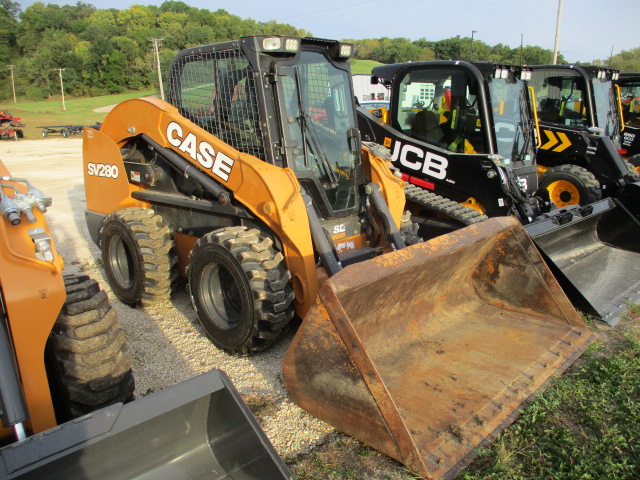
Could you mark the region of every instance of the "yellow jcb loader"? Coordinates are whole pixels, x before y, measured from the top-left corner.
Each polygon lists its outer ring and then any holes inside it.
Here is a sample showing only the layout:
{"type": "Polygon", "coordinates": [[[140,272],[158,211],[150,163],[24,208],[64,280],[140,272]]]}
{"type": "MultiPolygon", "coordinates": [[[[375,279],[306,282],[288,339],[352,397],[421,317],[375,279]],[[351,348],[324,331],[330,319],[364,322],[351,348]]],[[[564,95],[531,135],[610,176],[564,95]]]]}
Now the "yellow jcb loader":
{"type": "Polygon", "coordinates": [[[126,303],[137,304],[168,299],[177,274],[186,275],[196,316],[215,345],[231,353],[244,354],[265,349],[282,335],[295,313],[304,320],[282,363],[285,384],[293,399],[309,412],[406,464],[411,470],[430,478],[442,478],[464,465],[476,447],[515,417],[518,407],[552,375],[565,369],[586,347],[591,336],[518,222],[512,218],[493,219],[422,244],[404,210],[403,182],[359,140],[349,62],[353,46],[329,40],[275,36],[258,36],[187,49],[176,56],[168,73],[168,102],[148,97],[124,102],[112,109],[99,130],[85,129],[84,157],[87,221],[92,238],[100,245],[106,273],[115,294],[126,303]]]}
{"type": "Polygon", "coordinates": [[[291,475],[225,374],[216,370],[132,402],[134,385],[130,358],[116,313],[96,281],[85,275],[63,275],[63,261],[58,253],[43,214],[53,201],[25,179],[13,177],[0,160],[0,419],[0,479],[47,479],[124,479],[265,478],[287,480],[291,475]]]}

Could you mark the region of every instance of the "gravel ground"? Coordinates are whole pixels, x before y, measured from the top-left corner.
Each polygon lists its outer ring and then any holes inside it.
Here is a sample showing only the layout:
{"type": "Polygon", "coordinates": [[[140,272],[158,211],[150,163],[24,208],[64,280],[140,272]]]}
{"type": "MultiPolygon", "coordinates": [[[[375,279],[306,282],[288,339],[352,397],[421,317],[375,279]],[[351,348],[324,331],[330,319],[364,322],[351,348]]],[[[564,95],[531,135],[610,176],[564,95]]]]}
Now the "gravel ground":
{"type": "Polygon", "coordinates": [[[73,273],[82,271],[96,279],[110,296],[113,307],[117,310],[132,355],[137,398],[216,368],[225,370],[249,406],[259,410],[258,420],[280,455],[285,456],[305,453],[325,441],[327,435],[335,431],[332,427],[316,419],[293,404],[282,384],[280,361],[292,338],[291,334],[266,352],[246,358],[232,357],[216,349],[208,340],[198,324],[184,285],[172,296],[172,301],[143,309],[133,309],[121,303],[111,292],[99,264],[100,250],[90,239],[84,218],[85,202],[82,165],[82,138],[50,138],[43,140],[0,141],[0,157],[13,176],[27,178],[34,186],[53,198],[53,203],[46,215],[57,249],[65,260],[66,270],[73,273]]]}

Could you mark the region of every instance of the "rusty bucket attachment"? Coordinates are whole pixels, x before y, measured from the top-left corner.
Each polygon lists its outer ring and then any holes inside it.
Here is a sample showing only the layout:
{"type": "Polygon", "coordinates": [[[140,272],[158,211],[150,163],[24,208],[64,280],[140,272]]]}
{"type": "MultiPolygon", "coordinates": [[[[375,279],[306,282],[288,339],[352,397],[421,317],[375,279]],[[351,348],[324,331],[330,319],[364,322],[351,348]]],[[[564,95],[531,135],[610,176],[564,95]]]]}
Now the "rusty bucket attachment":
{"type": "Polygon", "coordinates": [[[592,336],[545,264],[529,236],[515,218],[494,218],[418,245],[347,267],[323,283],[316,304],[305,318],[282,362],[285,386],[296,403],[315,416],[406,465],[411,471],[431,479],[448,478],[473,459],[476,449],[515,419],[521,405],[554,374],[564,371],[586,348],[592,336]]]}
{"type": "Polygon", "coordinates": [[[180,480],[207,479],[252,480],[263,479],[292,480],[292,476],[225,373],[219,370],[211,371],[125,405],[116,404],[0,449],[0,478],[7,479],[69,480],[76,479],[123,480],[127,479],[150,480],[180,480]]]}
{"type": "Polygon", "coordinates": [[[640,223],[623,207],[613,199],[608,198],[586,206],[570,210],[563,210],[548,219],[528,225],[526,229],[545,256],[553,272],[569,297],[580,310],[596,316],[611,325],[618,323],[621,314],[627,310],[629,303],[640,303],[640,223]]]}

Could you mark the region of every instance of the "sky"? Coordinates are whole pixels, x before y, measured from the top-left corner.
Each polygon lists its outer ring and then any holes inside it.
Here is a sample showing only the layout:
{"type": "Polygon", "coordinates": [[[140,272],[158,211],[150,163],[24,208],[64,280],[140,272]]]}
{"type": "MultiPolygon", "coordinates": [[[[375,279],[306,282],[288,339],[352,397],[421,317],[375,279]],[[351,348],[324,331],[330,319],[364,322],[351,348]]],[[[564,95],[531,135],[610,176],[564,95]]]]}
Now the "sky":
{"type": "MultiPolygon", "coordinates": [[[[559,50],[568,62],[590,62],[597,59],[606,60],[613,53],[640,47],[640,30],[635,21],[640,13],[640,0],[428,0],[326,0],[320,1],[270,0],[264,1],[248,0],[182,0],[190,6],[212,10],[223,9],[242,18],[250,18],[262,22],[273,20],[307,30],[316,37],[335,39],[355,39],[389,37],[403,37],[412,40],[423,38],[434,41],[457,36],[473,38],[492,46],[499,43],[515,48],[521,44],[539,46],[550,50],[554,49],[559,2],[562,2],[559,38],[559,50]]],[[[107,8],[125,9],[135,4],[148,5],[160,5],[165,0],[82,0],[100,9],[107,8]]],[[[46,4],[75,4],[77,0],[40,0],[46,4]]],[[[16,0],[24,9],[33,2],[16,0]]]]}

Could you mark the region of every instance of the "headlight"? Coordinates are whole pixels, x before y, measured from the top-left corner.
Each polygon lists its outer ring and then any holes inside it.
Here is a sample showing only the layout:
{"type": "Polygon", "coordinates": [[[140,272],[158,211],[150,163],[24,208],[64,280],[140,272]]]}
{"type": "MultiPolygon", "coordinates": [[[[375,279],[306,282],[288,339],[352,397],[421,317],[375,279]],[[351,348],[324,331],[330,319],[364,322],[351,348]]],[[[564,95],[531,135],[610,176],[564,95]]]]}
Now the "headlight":
{"type": "Polygon", "coordinates": [[[353,45],[351,44],[340,44],[339,51],[339,56],[343,58],[349,58],[353,56],[353,45]]]}
{"type": "Polygon", "coordinates": [[[282,38],[278,37],[268,37],[263,39],[262,46],[263,50],[268,51],[277,51],[281,50],[282,44],[282,38]]]}
{"type": "Polygon", "coordinates": [[[506,68],[496,68],[495,74],[496,78],[500,79],[504,79],[508,78],[509,70],[506,68]]]}
{"type": "Polygon", "coordinates": [[[285,41],[284,48],[283,50],[287,52],[297,52],[300,48],[300,39],[298,38],[286,38],[285,41]]]}
{"type": "Polygon", "coordinates": [[[273,37],[264,37],[262,40],[261,50],[267,52],[283,52],[294,53],[300,50],[300,39],[293,37],[285,37],[275,36],[273,37]]]}

